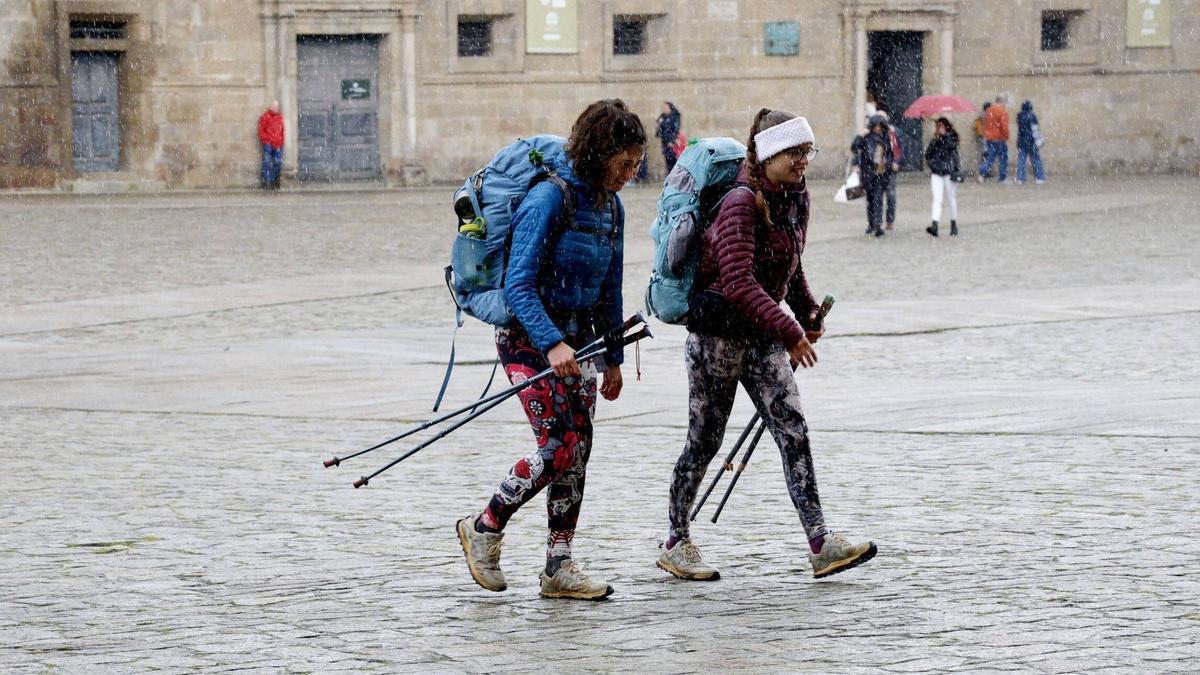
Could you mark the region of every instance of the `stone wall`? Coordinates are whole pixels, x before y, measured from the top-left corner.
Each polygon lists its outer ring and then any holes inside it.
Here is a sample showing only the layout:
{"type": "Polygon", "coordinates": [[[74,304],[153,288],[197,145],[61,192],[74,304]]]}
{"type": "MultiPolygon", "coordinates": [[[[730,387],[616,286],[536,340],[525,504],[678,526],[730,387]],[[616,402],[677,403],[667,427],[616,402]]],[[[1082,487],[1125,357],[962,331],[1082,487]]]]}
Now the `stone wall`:
{"type": "MultiPolygon", "coordinates": [[[[924,30],[924,91],[937,94],[945,84],[976,103],[1007,94],[1013,118],[1022,99],[1033,100],[1049,143],[1043,152],[1051,173],[1198,171],[1200,149],[1188,94],[1200,88],[1200,43],[1187,38],[1197,29],[1200,0],[1172,0],[1173,47],[1126,49],[1124,0],[1014,0],[1000,13],[994,3],[941,0],[815,0],[802,5],[756,0],[580,0],[578,54],[525,54],[523,0],[204,0],[24,0],[0,4],[0,187],[68,187],[79,178],[71,164],[70,53],[81,46],[68,38],[70,17],[119,16],[129,24],[121,59],[122,180],[172,187],[251,186],[257,182],[256,119],[271,98],[280,98],[295,140],[295,35],[327,31],[385,34],[381,51],[380,161],[391,183],[418,177],[441,181],[458,180],[508,140],[537,132],[567,133],[577,113],[592,99],[617,96],[627,100],[650,131],[664,99],[682,109],[685,134],[746,136],[753,113],[761,106],[786,108],[809,117],[824,151],[811,170],[820,176],[842,172],[846,145],[857,122],[854,103],[856,25],[871,30],[924,30]],[[459,15],[496,17],[493,56],[458,58],[454,32],[459,15]],[[652,16],[648,53],[637,57],[612,55],[613,14],[652,16]],[[1069,51],[1042,52],[1039,45],[1042,10],[1081,10],[1069,51]],[[795,56],[766,56],[762,24],[769,21],[799,21],[801,46],[795,56]],[[943,72],[943,27],[952,29],[949,79],[943,72]],[[416,57],[408,63],[402,34],[412,30],[416,57]],[[414,99],[406,97],[410,77],[414,99]]],[[[662,157],[653,141],[649,152],[652,172],[661,172],[662,157]]],[[[284,172],[294,175],[298,158],[290,146],[284,172]]],[[[969,128],[970,115],[960,118],[960,132],[969,128]]]]}

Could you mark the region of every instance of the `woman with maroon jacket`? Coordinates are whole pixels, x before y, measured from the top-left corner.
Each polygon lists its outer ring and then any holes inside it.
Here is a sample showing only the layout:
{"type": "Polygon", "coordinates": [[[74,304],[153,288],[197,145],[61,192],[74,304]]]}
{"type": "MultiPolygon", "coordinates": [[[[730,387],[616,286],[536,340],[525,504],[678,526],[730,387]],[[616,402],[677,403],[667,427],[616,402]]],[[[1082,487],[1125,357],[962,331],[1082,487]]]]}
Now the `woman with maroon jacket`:
{"type": "Polygon", "coordinates": [[[670,532],[656,564],[679,578],[695,580],[719,579],[719,570],[705,563],[689,536],[688,515],[708,465],[720,448],[739,382],[749,394],[780,449],[790,496],[797,510],[811,551],[809,557],[816,579],[845,570],[872,559],[877,548],[870,542],[856,544],[826,528],[817,490],[807,429],[793,372],[796,366],[813,367],[817,359],[812,345],[824,332],[817,304],[801,267],[810,203],[804,172],[817,153],[814,134],[806,119],[784,111],[763,109],[755,117],[737,186],[724,197],[716,219],[703,235],[701,262],[691,296],[685,356],[689,377],[689,429],[686,445],[675,466],[670,491],[670,532]],[[784,298],[802,323],[788,315],[779,304],[784,298]]]}

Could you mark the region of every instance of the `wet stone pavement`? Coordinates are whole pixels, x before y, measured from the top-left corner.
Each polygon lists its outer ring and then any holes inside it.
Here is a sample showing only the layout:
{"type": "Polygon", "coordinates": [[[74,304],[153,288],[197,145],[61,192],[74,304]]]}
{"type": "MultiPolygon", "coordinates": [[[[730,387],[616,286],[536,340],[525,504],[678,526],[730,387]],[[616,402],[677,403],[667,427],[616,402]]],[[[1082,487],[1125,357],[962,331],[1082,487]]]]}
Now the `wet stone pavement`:
{"type": "MultiPolygon", "coordinates": [[[[798,375],[812,434],[820,489],[830,525],[879,544],[879,558],[845,574],[814,582],[772,443],[763,441],[717,526],[698,518],[692,534],[724,578],[704,585],[671,579],[652,564],[665,524],[667,480],[684,438],[686,415],[681,329],[654,324],[657,338],[640,348],[642,379],[637,382],[631,349],[622,399],[601,404],[576,555],[593,575],[610,580],[618,592],[603,604],[542,600],[536,595],[546,519],[540,497],[512,520],[503,551],[509,591],[483,592],[469,579],[453,529],[455,519],[481,507],[504,472],[532,443],[514,402],[503,406],[355,491],[349,484],[409,448],[407,440],[327,471],[320,461],[382,441],[427,416],[448,350],[453,314],[440,274],[451,231],[447,190],[149,195],[124,197],[0,196],[0,426],[5,467],[0,474],[0,670],[7,672],[283,671],[476,672],[499,671],[1194,672],[1200,659],[1200,525],[1196,515],[1200,443],[1200,237],[1194,178],[1056,180],[1042,187],[963,186],[961,238],[927,238],[927,182],[904,182],[898,230],[879,242],[863,237],[862,207],[832,205],[833,184],[817,183],[806,269],[815,291],[838,296],[816,368],[798,375]]],[[[629,213],[626,311],[638,309],[651,251],[646,231],[657,192],[635,186],[624,193],[629,213]]],[[[470,322],[460,331],[451,405],[477,396],[493,363],[487,329],[470,322]]],[[[732,417],[727,444],[751,416],[743,393],[732,417]]]]}

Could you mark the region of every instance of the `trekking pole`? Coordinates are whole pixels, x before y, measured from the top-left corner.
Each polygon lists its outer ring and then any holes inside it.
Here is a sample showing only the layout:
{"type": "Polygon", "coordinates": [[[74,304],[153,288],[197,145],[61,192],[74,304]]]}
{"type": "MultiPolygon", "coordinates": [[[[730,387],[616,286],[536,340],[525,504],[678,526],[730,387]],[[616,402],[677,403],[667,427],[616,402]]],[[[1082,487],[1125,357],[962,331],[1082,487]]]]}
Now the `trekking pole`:
{"type": "MultiPolygon", "coordinates": [[[[364,476],[353,482],[353,487],[357,488],[367,486],[370,480],[407,458],[444,437],[450,433],[502,403],[504,399],[499,399],[491,402],[474,413],[450,426],[433,437],[419,444],[401,456],[387,464],[370,475],[364,476]]],[[[643,338],[653,337],[648,326],[643,326],[640,330],[627,336],[623,336],[618,344],[623,346],[637,341],[643,338]]],[[[580,362],[589,361],[605,354],[609,351],[610,347],[606,345],[598,348],[578,358],[580,362]]],[[[548,368],[522,383],[522,388],[549,377],[554,374],[553,368],[548,368]]]]}
{"type": "MultiPolygon", "coordinates": [[[[528,386],[529,381],[513,385],[492,395],[424,422],[402,433],[363,450],[358,451],[344,457],[334,457],[323,462],[325,468],[339,466],[341,462],[370,452],[424,430],[467,412],[474,412],[479,408],[497,400],[504,400],[528,386]]],[[[636,325],[645,323],[645,317],[638,311],[622,324],[575,352],[575,356],[578,360],[605,343],[609,343],[622,339],[625,332],[636,325]]]]}
{"type": "Polygon", "coordinates": [[[750,458],[753,452],[764,433],[766,427],[765,422],[758,427],[755,435],[742,458],[736,471],[732,477],[731,481],[724,495],[714,513],[710,521],[715,524],[732,492],[735,485],[747,466],[750,458]]]}
{"type": "Polygon", "coordinates": [[[738,451],[744,443],[758,421],[760,417],[756,411],[748,424],[741,434],[732,449],[727,456],[702,497],[700,499],[693,508],[689,517],[689,521],[694,521],[698,513],[714,489],[725,472],[733,470],[732,462],[738,451]]]}
{"type": "MultiPolygon", "coordinates": [[[[740,476],[744,471],[753,453],[765,430],[765,421],[757,431],[741,460],[737,469],[723,497],[711,519],[711,523],[716,523],[740,476]]],[[[834,295],[826,295],[819,309],[819,317],[823,322],[835,301],[834,295]]],[[[742,437],[753,427],[759,416],[755,414],[742,437]]],[[[799,364],[792,366],[793,373],[795,372],[799,364]]]]}

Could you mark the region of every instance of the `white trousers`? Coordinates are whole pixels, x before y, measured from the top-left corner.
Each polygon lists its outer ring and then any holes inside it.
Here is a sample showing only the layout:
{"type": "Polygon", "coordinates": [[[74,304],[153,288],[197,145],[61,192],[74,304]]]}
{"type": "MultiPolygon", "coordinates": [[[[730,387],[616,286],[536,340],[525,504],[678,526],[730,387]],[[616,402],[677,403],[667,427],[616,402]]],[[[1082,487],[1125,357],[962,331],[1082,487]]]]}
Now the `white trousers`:
{"type": "Polygon", "coordinates": [[[943,175],[931,174],[932,203],[932,221],[941,221],[943,194],[948,201],[950,216],[951,220],[957,220],[956,185],[949,175],[943,175]]]}

